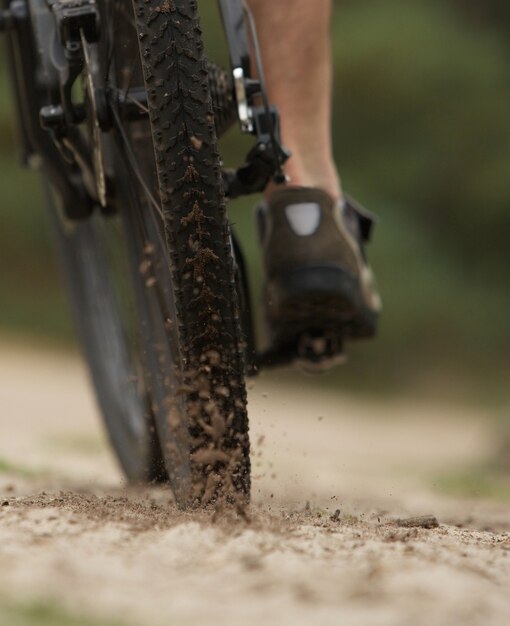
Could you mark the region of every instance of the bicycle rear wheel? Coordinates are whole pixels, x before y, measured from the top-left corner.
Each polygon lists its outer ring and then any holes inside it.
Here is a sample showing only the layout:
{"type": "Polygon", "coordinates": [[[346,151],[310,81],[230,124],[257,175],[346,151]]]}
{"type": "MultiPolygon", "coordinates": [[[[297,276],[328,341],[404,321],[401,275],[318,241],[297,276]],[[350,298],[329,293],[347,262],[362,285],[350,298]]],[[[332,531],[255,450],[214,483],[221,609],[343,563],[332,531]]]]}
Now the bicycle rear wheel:
{"type": "Polygon", "coordinates": [[[144,286],[138,271],[136,259],[139,242],[128,234],[136,232],[128,220],[134,215],[126,213],[123,223],[116,215],[106,218],[98,214],[86,221],[75,223],[67,222],[58,207],[56,198],[50,196],[49,207],[54,237],[80,343],[88,365],[98,402],[111,442],[124,472],[131,482],[140,483],[164,482],[168,479],[156,433],[151,399],[148,392],[144,374],[143,344],[140,340],[140,328],[149,322],[148,318],[140,319],[139,314],[143,312],[144,286]]]}
{"type": "Polygon", "coordinates": [[[231,234],[224,204],[223,187],[210,92],[196,2],[192,0],[153,1],[135,0],[131,3],[118,0],[104,0],[103,9],[108,44],[99,63],[106,73],[118,145],[118,157],[114,161],[115,203],[121,216],[131,206],[133,239],[138,242],[139,270],[144,276],[145,296],[140,303],[149,321],[142,329],[145,378],[167,473],[178,502],[183,505],[212,502],[220,498],[237,502],[246,500],[249,493],[249,449],[242,334],[238,309],[231,234]],[[124,121],[119,103],[134,100],[143,89],[147,92],[150,117],[136,121],[124,121]]]}

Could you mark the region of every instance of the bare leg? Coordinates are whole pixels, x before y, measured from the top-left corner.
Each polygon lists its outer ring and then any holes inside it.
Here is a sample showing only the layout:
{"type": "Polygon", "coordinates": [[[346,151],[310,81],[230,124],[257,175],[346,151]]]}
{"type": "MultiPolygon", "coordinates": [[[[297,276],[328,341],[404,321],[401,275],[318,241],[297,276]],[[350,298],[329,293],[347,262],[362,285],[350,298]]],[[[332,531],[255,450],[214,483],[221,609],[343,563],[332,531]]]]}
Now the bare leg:
{"type": "MultiPolygon", "coordinates": [[[[291,178],[291,185],[317,187],[327,190],[334,198],[340,198],[341,192],[339,176],[332,156],[331,123],[332,72],[331,35],[330,36],[332,0],[249,0],[257,25],[270,100],[277,105],[281,113],[283,143],[294,153],[285,169],[291,178]]],[[[268,195],[276,188],[271,186],[268,195]]]]}

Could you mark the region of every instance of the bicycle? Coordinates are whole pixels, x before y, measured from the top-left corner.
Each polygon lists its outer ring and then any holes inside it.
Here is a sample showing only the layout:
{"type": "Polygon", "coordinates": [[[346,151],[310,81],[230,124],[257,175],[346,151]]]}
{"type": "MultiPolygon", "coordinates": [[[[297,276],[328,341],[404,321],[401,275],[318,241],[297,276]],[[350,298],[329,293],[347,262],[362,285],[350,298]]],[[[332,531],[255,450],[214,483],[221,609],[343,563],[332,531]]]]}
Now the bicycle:
{"type": "Polygon", "coordinates": [[[278,112],[267,99],[254,22],[243,0],[218,0],[232,64],[227,72],[205,58],[197,0],[3,0],[0,29],[5,32],[24,164],[39,169],[48,192],[48,205],[60,259],[82,347],[113,448],[129,481],[169,483],[179,506],[204,505],[220,500],[241,504],[249,499],[250,467],[245,378],[265,365],[291,362],[299,351],[295,344],[260,354],[256,346],[243,254],[227,219],[225,200],[264,190],[271,179],[284,182],[284,165],[289,156],[280,140],[278,112]],[[223,171],[217,140],[236,122],[256,141],[240,168],[223,171]]]}

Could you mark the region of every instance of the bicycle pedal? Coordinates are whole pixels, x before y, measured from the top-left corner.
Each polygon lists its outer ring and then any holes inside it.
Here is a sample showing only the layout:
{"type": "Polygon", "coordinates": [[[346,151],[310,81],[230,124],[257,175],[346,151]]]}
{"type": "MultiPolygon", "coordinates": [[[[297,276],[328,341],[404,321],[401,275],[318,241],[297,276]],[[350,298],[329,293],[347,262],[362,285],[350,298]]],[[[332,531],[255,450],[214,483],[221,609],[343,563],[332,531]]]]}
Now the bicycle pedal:
{"type": "Polygon", "coordinates": [[[344,351],[344,345],[343,340],[336,332],[326,333],[304,333],[299,337],[297,347],[297,355],[294,364],[306,372],[311,373],[321,373],[329,370],[335,367],[346,363],[347,357],[344,351]]]}

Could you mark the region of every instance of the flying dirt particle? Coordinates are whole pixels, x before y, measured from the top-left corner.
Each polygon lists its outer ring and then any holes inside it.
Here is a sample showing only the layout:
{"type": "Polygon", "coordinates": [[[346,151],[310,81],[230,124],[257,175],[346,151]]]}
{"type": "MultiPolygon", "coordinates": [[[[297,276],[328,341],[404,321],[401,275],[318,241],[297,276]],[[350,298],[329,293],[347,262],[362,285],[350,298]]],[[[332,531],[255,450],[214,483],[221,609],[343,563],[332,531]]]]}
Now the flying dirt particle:
{"type": "Polygon", "coordinates": [[[262,446],[265,440],[265,434],[264,436],[263,434],[259,436],[257,440],[257,446],[262,446]]]}
{"type": "Polygon", "coordinates": [[[155,286],[157,281],[155,277],[150,277],[152,278],[147,279],[145,283],[147,288],[151,288],[155,286]]]}
{"type": "Polygon", "coordinates": [[[3,502],[2,500],[2,505],[0,505],[4,507],[9,506],[9,504],[10,504],[8,500],[4,500],[3,502]]]}
{"type": "Polygon", "coordinates": [[[324,417],[323,416],[319,416],[317,419],[319,420],[317,421],[323,421],[324,419],[324,417]]]}
{"type": "Polygon", "coordinates": [[[332,522],[336,522],[340,521],[341,510],[340,509],[336,509],[336,510],[332,516],[331,515],[330,519],[332,522]]]}

